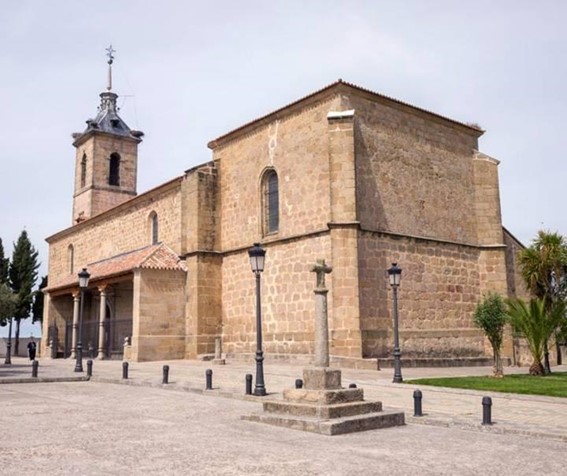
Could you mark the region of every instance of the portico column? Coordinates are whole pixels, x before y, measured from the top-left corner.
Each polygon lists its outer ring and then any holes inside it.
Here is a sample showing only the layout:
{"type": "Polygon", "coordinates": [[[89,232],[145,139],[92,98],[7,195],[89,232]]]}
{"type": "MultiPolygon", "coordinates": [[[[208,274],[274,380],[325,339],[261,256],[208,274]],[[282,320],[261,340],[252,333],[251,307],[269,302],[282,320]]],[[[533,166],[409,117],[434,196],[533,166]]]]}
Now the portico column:
{"type": "Polygon", "coordinates": [[[105,327],[104,327],[106,315],[106,284],[98,288],[100,295],[99,325],[99,337],[98,348],[97,359],[103,360],[105,356],[104,355],[104,349],[105,341],[104,343],[105,331],[105,327]]]}
{"type": "Polygon", "coordinates": [[[73,312],[72,335],[72,341],[71,358],[75,360],[76,356],[77,339],[79,316],[79,311],[80,295],[78,291],[72,293],[73,299],[73,312]]]}

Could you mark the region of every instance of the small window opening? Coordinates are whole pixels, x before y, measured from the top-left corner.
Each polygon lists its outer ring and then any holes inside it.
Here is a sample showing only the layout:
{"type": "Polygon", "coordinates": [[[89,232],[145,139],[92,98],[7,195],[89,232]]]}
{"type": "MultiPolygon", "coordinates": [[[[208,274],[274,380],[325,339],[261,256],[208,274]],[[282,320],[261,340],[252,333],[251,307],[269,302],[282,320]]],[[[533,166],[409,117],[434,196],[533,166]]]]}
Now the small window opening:
{"type": "Polygon", "coordinates": [[[69,274],[72,274],[74,270],[74,248],[72,244],[71,243],[68,247],[68,270],[69,274]]]}
{"type": "Polygon", "coordinates": [[[159,228],[158,217],[156,212],[152,212],[150,216],[151,239],[152,246],[158,243],[159,241],[159,228]]]}
{"type": "Polygon", "coordinates": [[[263,183],[264,205],[264,221],[265,233],[269,234],[277,232],[279,229],[279,189],[277,173],[273,170],[269,170],[264,177],[263,183]]]}
{"type": "Polygon", "coordinates": [[[112,153],[110,157],[108,183],[109,185],[118,186],[120,185],[120,155],[117,153],[112,153]]]}
{"type": "Polygon", "coordinates": [[[81,188],[85,186],[86,182],[86,177],[87,157],[84,153],[81,161],[81,165],[80,174],[81,172],[80,179],[80,186],[81,188]]]}

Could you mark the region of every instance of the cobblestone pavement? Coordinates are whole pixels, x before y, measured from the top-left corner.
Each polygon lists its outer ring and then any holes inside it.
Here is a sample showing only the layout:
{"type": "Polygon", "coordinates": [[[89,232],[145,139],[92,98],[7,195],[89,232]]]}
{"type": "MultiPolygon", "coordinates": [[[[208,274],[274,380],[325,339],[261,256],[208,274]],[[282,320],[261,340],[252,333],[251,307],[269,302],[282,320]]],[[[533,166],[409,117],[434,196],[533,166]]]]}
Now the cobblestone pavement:
{"type": "MultiPolygon", "coordinates": [[[[567,442],[567,399],[428,387],[422,386],[424,418],[413,417],[413,392],[418,386],[392,383],[392,369],[366,370],[343,369],[343,386],[353,383],[364,389],[366,400],[381,400],[387,409],[400,409],[406,411],[406,420],[412,423],[450,427],[454,426],[477,430],[486,433],[516,433],[567,442]],[[491,396],[493,402],[492,413],[494,424],[489,427],[481,425],[482,415],[482,396],[491,396]]],[[[225,365],[216,365],[211,362],[191,361],[180,361],[129,363],[129,380],[122,380],[122,361],[100,361],[94,360],[92,381],[117,383],[182,391],[254,401],[258,401],[260,397],[244,396],[245,374],[255,374],[255,363],[229,362],[225,365]],[[208,367],[213,370],[213,391],[205,391],[205,371],[208,367]],[[162,385],[162,367],[167,364],[170,368],[168,385],[162,385]]],[[[292,387],[296,379],[302,377],[302,366],[298,365],[265,362],[265,381],[269,395],[263,398],[281,398],[282,389],[292,387]]],[[[412,368],[402,369],[405,380],[422,377],[468,375],[488,375],[492,370],[487,367],[451,368],[412,368]]],[[[40,359],[39,380],[54,378],[76,378],[79,374],[73,371],[75,362],[70,359],[40,359]]],[[[0,383],[31,380],[31,363],[23,358],[13,358],[11,366],[0,365],[0,383]]],[[[505,373],[527,372],[526,368],[507,367],[505,373]]],[[[567,365],[552,369],[556,371],[567,371],[567,365]]],[[[86,358],[83,366],[86,372],[86,358]]]]}

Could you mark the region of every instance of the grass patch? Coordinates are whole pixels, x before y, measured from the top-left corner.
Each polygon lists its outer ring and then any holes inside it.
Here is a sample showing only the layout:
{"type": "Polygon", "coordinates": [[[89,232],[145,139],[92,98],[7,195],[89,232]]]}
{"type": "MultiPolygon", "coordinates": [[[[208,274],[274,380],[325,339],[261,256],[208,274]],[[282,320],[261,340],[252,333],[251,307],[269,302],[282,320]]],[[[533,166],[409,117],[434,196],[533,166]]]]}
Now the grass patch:
{"type": "Polygon", "coordinates": [[[497,378],[486,376],[460,377],[444,378],[427,378],[410,380],[405,382],[416,385],[426,385],[442,387],[500,392],[522,394],[550,396],[567,398],[567,372],[557,372],[546,376],[533,376],[526,374],[520,374],[508,375],[502,378],[497,378]]]}

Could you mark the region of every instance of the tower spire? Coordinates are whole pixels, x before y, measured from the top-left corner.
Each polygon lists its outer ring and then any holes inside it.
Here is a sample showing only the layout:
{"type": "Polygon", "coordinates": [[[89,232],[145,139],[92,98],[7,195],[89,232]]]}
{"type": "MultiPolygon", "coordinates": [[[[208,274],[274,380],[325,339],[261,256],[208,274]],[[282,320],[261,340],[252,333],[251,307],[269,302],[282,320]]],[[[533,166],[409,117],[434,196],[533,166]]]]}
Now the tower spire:
{"type": "Polygon", "coordinates": [[[113,49],[112,45],[111,45],[106,49],[107,53],[108,60],[107,62],[109,66],[108,67],[108,79],[107,90],[111,92],[112,86],[112,66],[114,58],[114,53],[117,51],[113,49]]]}

